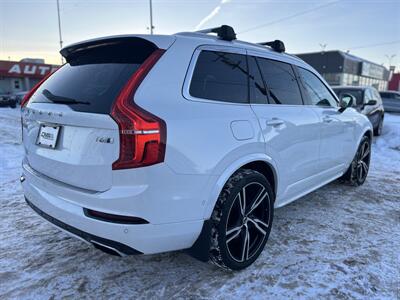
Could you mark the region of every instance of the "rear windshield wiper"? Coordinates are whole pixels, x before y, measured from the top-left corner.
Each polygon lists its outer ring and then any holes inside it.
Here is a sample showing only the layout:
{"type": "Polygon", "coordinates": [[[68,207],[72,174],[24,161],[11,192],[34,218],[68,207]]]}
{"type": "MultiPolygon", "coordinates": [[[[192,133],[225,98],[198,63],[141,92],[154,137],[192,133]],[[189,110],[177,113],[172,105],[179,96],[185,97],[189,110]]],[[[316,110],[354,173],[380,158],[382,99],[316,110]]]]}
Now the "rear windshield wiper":
{"type": "Polygon", "coordinates": [[[82,101],[78,101],[74,99],[66,97],[54,95],[49,90],[45,89],[42,92],[42,93],[46,98],[54,103],[65,104],[81,104],[90,105],[90,102],[82,101]]]}

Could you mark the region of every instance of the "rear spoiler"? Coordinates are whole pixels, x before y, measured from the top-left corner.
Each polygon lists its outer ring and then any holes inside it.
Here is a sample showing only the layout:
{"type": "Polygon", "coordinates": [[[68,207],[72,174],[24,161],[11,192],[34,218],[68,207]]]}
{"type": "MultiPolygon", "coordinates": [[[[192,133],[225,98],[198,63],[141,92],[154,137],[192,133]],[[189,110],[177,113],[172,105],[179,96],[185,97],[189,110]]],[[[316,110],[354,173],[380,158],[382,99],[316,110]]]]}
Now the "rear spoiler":
{"type": "Polygon", "coordinates": [[[60,53],[68,62],[70,57],[82,51],[84,51],[99,47],[122,43],[127,43],[136,41],[140,41],[146,43],[150,46],[152,46],[156,49],[168,49],[174,42],[176,38],[174,36],[160,35],[121,35],[119,36],[114,36],[98,38],[84,41],[72,44],[61,49],[60,53]]]}

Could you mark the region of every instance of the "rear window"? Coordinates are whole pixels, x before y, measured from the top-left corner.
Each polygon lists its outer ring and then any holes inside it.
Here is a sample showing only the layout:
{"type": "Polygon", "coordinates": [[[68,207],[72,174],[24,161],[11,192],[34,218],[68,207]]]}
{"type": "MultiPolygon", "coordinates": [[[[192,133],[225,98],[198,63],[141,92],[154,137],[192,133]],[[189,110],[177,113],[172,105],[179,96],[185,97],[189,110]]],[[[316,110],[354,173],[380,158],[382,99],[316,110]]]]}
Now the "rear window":
{"type": "Polygon", "coordinates": [[[396,93],[392,93],[380,92],[380,96],[383,98],[390,99],[395,99],[400,100],[400,94],[396,93]]]}
{"type": "Polygon", "coordinates": [[[196,64],[190,85],[189,93],[193,97],[226,102],[241,103],[248,103],[247,69],[246,56],[238,54],[212,51],[202,51],[199,56],[196,64]]]}
{"type": "Polygon", "coordinates": [[[39,88],[31,98],[30,103],[44,103],[65,104],[75,111],[106,114],[110,113],[112,105],[114,101],[128,80],[152,52],[158,48],[155,45],[145,40],[136,38],[129,41],[94,46],[90,47],[86,50],[82,50],[73,55],[69,58],[67,63],[46,80],[39,88]]]}
{"type": "Polygon", "coordinates": [[[382,92],[380,93],[381,97],[388,98],[392,98],[392,97],[390,93],[386,93],[382,92]]]}

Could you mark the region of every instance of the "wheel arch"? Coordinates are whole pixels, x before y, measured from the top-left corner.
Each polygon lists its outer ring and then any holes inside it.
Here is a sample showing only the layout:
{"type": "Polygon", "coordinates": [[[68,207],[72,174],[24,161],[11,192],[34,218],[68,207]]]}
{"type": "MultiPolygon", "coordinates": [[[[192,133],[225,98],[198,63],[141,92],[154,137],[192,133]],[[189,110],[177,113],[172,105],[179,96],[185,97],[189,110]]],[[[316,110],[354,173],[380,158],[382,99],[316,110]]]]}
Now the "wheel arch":
{"type": "Polygon", "coordinates": [[[265,161],[261,160],[256,160],[258,161],[253,161],[246,164],[239,168],[240,169],[250,169],[258,172],[264,175],[267,179],[271,185],[273,190],[274,196],[274,200],[275,202],[275,198],[277,189],[277,176],[276,171],[273,166],[269,163],[265,161]]]}
{"type": "Polygon", "coordinates": [[[211,216],[217,202],[219,195],[229,178],[238,170],[244,168],[252,169],[261,173],[274,182],[270,182],[273,188],[274,196],[276,197],[278,186],[278,171],[275,163],[273,159],[265,154],[251,154],[233,162],[228,166],[225,169],[215,182],[214,186],[206,204],[206,207],[204,213],[204,223],[201,232],[191,248],[187,249],[187,253],[198,260],[205,262],[209,260],[209,250],[211,246],[211,240],[210,238],[212,225],[211,216]]]}
{"type": "Polygon", "coordinates": [[[366,136],[372,141],[373,134],[372,130],[368,129],[369,130],[366,130],[359,140],[358,145],[361,141],[362,137],[366,136]]]}
{"type": "Polygon", "coordinates": [[[275,198],[277,194],[278,189],[279,175],[277,167],[273,159],[265,154],[253,154],[248,156],[247,156],[233,162],[228,166],[218,178],[215,183],[206,205],[204,213],[204,219],[209,219],[215,206],[218,197],[227,181],[237,170],[245,168],[254,170],[259,172],[265,176],[268,179],[272,186],[275,198]]]}
{"type": "Polygon", "coordinates": [[[356,156],[357,150],[360,144],[363,137],[366,136],[372,141],[373,136],[373,130],[372,128],[368,128],[364,130],[362,134],[358,137],[354,152],[352,156],[352,158],[355,154],[356,156]]]}

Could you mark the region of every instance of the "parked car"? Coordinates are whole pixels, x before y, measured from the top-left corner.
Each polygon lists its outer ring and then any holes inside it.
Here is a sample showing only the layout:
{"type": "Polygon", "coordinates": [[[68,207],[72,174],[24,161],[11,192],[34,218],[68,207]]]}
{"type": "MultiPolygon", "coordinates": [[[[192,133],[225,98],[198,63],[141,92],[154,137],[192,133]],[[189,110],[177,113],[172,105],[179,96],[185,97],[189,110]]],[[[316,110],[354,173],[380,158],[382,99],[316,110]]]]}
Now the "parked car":
{"type": "Polygon", "coordinates": [[[17,104],[20,104],[22,101],[24,97],[29,91],[25,91],[21,92],[18,92],[13,94],[12,96],[16,101],[17,104]]]}
{"type": "Polygon", "coordinates": [[[70,45],[60,50],[67,63],[33,89],[22,104],[23,142],[26,150],[21,180],[27,203],[41,216],[60,228],[106,252],[120,255],[156,253],[184,249],[202,261],[210,260],[221,267],[236,270],[244,268],[253,263],[262,251],[270,233],[275,208],[283,206],[340,177],[356,186],[364,183],[369,169],[372,127],[366,117],[339,100],[318,72],[297,57],[283,53],[283,43],[278,41],[268,43],[271,47],[237,41],[232,27],[223,26],[208,31],[216,32],[217,36],[201,33],[180,33],[172,35],[129,35],[99,38],[70,45]]]}
{"type": "Polygon", "coordinates": [[[380,92],[380,95],[382,99],[385,111],[389,112],[393,112],[400,113],[400,92],[392,91],[387,91],[383,92],[380,92]]]}
{"type": "Polygon", "coordinates": [[[372,124],[374,129],[374,135],[378,136],[381,135],[383,126],[384,118],[384,109],[381,97],[378,92],[374,87],[366,86],[336,86],[332,88],[341,100],[342,96],[347,97],[350,95],[354,97],[353,106],[356,110],[365,115],[366,115],[372,124]]]}
{"type": "Polygon", "coordinates": [[[9,94],[0,94],[0,107],[8,107],[8,106],[12,108],[16,108],[16,100],[12,98],[9,94]]]}

